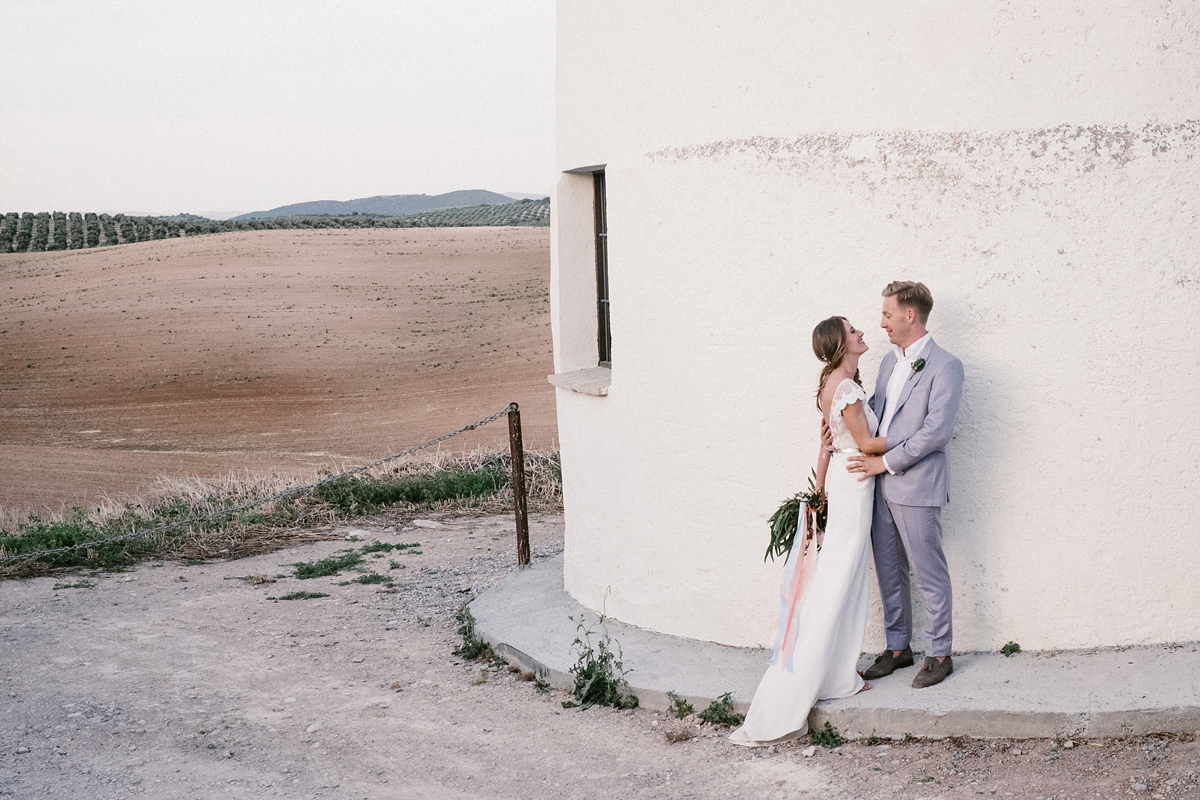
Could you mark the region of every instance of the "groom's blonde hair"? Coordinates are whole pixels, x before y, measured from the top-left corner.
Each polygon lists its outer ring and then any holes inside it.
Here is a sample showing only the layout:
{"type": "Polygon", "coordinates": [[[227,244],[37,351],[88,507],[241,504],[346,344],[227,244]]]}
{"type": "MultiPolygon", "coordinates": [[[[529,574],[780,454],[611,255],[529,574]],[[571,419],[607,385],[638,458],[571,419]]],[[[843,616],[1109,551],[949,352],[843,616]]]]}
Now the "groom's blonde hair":
{"type": "Polygon", "coordinates": [[[933,300],[931,292],[923,283],[910,281],[893,281],[886,286],[881,295],[885,297],[893,296],[899,305],[912,308],[916,311],[918,319],[922,324],[926,324],[933,305],[933,300]]]}

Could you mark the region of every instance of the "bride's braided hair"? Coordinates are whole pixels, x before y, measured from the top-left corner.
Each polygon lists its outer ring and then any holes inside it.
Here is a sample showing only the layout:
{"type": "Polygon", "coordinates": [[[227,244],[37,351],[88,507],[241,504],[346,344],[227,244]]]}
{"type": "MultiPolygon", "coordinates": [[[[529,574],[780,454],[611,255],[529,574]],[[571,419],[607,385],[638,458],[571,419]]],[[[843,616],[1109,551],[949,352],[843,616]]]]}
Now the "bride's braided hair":
{"type": "MultiPolygon", "coordinates": [[[[846,352],[847,338],[845,328],[845,317],[833,316],[819,323],[814,329],[812,337],[814,354],[825,364],[820,375],[816,398],[817,409],[824,413],[820,403],[822,393],[832,372],[842,364],[846,352]]],[[[862,386],[858,369],[853,376],[855,382],[862,386]]]]}

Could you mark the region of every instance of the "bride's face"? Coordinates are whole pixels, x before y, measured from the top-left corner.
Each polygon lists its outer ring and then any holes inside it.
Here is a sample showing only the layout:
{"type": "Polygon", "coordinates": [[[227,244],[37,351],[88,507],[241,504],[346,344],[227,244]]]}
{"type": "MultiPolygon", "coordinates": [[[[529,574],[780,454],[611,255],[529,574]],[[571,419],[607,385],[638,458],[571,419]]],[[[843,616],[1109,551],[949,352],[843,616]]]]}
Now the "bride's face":
{"type": "Polygon", "coordinates": [[[863,333],[850,324],[847,320],[843,320],[847,338],[846,349],[847,354],[860,355],[868,351],[869,347],[865,343],[863,333]]]}

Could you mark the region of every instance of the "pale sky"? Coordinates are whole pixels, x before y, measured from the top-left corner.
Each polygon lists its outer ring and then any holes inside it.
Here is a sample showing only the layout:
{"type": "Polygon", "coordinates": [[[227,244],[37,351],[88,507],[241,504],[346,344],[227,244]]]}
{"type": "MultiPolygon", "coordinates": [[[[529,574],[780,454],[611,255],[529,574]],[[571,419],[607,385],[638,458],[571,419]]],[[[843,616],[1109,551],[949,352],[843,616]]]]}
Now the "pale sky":
{"type": "Polygon", "coordinates": [[[297,202],[481,188],[501,192],[548,193],[553,173],[554,0],[285,0],[204,0],[200,2],[88,0],[0,0],[4,44],[0,48],[0,211],[59,211],[227,215],[297,202]]]}

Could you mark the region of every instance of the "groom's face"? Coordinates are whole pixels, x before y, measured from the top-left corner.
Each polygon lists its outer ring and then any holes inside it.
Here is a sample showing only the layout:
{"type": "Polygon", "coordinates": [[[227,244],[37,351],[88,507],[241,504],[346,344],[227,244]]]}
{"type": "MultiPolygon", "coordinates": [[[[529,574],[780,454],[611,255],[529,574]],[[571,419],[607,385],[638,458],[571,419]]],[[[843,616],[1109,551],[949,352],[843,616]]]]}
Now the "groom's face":
{"type": "Polygon", "coordinates": [[[890,342],[896,345],[905,346],[910,343],[913,319],[915,315],[913,309],[902,306],[897,302],[895,296],[886,296],[883,301],[881,327],[887,332],[890,342]]]}

